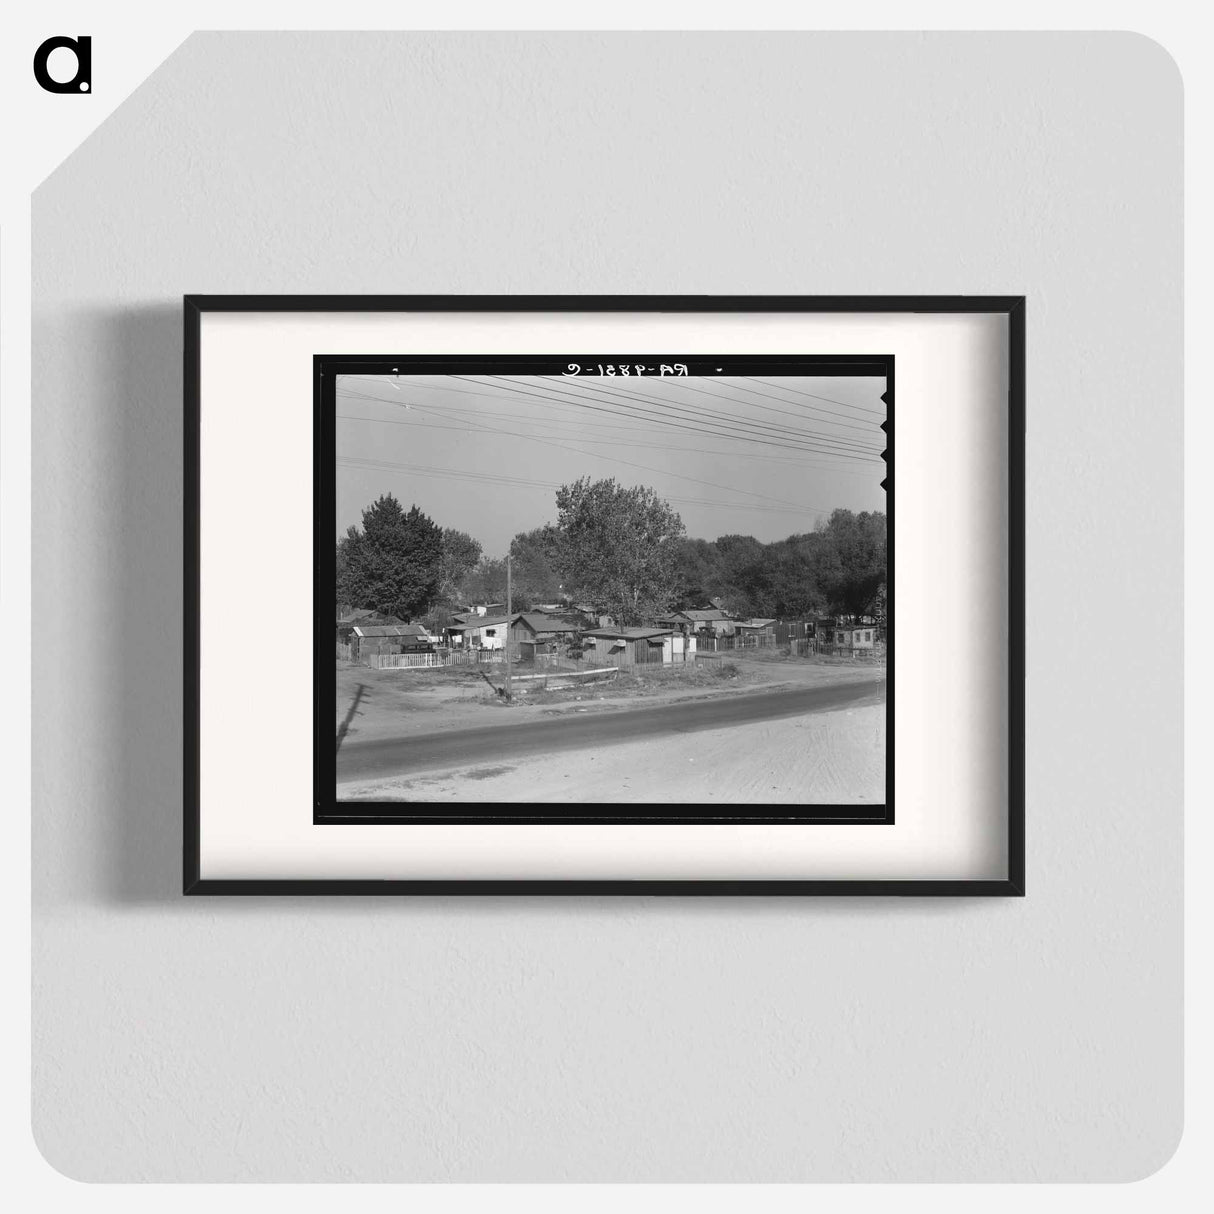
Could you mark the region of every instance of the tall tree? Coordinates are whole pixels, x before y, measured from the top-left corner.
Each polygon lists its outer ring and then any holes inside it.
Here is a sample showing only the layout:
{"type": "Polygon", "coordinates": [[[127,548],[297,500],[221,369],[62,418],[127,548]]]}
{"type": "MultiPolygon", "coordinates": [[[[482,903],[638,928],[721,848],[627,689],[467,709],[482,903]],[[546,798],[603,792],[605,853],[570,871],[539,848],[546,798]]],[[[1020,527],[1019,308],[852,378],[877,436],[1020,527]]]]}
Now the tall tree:
{"type": "Polygon", "coordinates": [[[345,536],[339,538],[336,545],[336,604],[339,610],[357,606],[350,601],[346,592],[350,583],[349,560],[349,546],[351,542],[351,536],[357,534],[357,529],[351,527],[345,536]]]}
{"type": "Polygon", "coordinates": [[[732,534],[717,538],[715,545],[720,555],[722,588],[719,595],[725,608],[736,615],[747,616],[767,614],[772,608],[771,573],[767,548],[753,536],[732,534]]]}
{"type": "Polygon", "coordinates": [[[679,515],[650,487],[625,488],[613,479],[594,481],[584,477],[557,490],[560,571],[567,590],[579,599],[587,599],[611,612],[622,624],[639,624],[670,608],[678,587],[676,543],[686,531],[679,515]]]}
{"type": "Polygon", "coordinates": [[[475,567],[482,554],[481,544],[468,534],[452,528],[444,528],[442,532],[439,596],[447,601],[458,598],[462,582],[475,567]]]}
{"type": "Polygon", "coordinates": [[[705,606],[712,597],[719,596],[725,588],[721,564],[721,554],[714,543],[705,539],[683,538],[675,542],[675,561],[678,578],[676,605],[681,608],[699,608],[705,606]]]}
{"type": "Polygon", "coordinates": [[[470,573],[463,580],[464,597],[470,602],[505,602],[507,586],[506,565],[504,558],[490,558],[482,556],[470,573]]]}
{"type": "Polygon", "coordinates": [[[814,554],[818,540],[816,536],[794,536],[767,546],[771,566],[769,580],[771,591],[771,610],[759,613],[783,619],[803,618],[824,614],[827,600],[819,587],[815,571],[814,554]]]}
{"type": "Polygon", "coordinates": [[[440,528],[414,505],[407,513],[392,495],[383,495],[362,512],[362,531],[352,525],[339,546],[337,569],[337,598],[343,601],[408,620],[425,612],[438,595],[441,574],[442,534],[440,528]]]}
{"type": "Polygon", "coordinates": [[[561,536],[557,528],[550,523],[530,531],[517,534],[510,544],[514,601],[516,608],[524,610],[536,604],[555,601],[561,596],[563,588],[559,570],[561,536]]]}
{"type": "Polygon", "coordinates": [[[886,583],[887,571],[887,521],[883,512],[862,512],[858,514],[838,508],[820,529],[814,559],[816,579],[826,598],[831,613],[855,618],[873,613],[886,583]]]}

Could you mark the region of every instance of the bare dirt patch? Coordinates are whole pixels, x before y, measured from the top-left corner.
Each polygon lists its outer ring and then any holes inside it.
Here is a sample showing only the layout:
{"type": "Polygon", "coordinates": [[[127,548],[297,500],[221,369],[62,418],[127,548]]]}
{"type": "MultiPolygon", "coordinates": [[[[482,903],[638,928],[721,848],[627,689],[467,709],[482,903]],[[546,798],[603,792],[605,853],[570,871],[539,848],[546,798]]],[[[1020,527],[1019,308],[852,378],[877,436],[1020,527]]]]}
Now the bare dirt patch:
{"type": "Polygon", "coordinates": [[[513,768],[508,765],[500,765],[473,769],[461,773],[463,779],[482,781],[511,772],[513,768]]]}

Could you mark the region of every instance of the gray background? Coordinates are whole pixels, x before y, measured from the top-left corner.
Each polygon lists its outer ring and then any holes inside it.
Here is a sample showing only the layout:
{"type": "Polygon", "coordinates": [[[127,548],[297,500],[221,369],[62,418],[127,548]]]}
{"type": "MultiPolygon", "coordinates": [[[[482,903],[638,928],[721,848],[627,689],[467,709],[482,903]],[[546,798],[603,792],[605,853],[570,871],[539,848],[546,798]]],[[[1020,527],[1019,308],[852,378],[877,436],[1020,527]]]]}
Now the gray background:
{"type": "MultiPolygon", "coordinates": [[[[1131,1180],[1162,1166],[1181,1135],[1181,79],[1165,51],[1136,35],[237,35],[195,35],[34,194],[34,1130],[45,1157],[72,1177],[100,1180],[1131,1180]],[[182,900],[179,896],[181,689],[180,295],[184,292],[552,292],[1027,293],[1029,301],[1029,897],[1017,900],[182,900]]],[[[274,664],[251,659],[244,694],[274,702],[274,664]]],[[[285,605],[249,602],[251,629],[285,605]]]]}

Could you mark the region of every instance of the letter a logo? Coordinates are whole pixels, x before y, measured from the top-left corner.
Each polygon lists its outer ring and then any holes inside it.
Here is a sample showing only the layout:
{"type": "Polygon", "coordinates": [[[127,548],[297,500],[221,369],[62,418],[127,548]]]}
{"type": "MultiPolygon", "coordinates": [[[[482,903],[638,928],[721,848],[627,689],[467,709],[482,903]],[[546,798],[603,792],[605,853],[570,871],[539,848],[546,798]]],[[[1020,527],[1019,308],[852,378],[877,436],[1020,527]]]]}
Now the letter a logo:
{"type": "Polygon", "coordinates": [[[38,84],[48,92],[63,94],[85,94],[91,92],[91,36],[79,36],[74,39],[64,36],[56,36],[46,40],[36,50],[33,60],[33,71],[38,84]],[[49,57],[57,49],[69,49],[75,56],[77,67],[76,73],[71,80],[61,82],[52,78],[47,69],[49,57]]]}

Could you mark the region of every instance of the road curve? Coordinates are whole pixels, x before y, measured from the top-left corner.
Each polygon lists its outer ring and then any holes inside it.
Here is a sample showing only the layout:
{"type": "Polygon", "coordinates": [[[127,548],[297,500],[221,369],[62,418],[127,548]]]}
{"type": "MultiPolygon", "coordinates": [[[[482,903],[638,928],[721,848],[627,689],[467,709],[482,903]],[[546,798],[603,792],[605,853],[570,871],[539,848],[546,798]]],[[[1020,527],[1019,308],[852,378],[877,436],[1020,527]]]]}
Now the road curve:
{"type": "Polygon", "coordinates": [[[403,775],[418,772],[594,747],[833,710],[850,705],[881,702],[884,697],[884,678],[868,680],[822,687],[776,690],[620,711],[575,713],[530,720],[525,723],[444,732],[434,735],[343,742],[336,756],[337,784],[403,775]]]}

